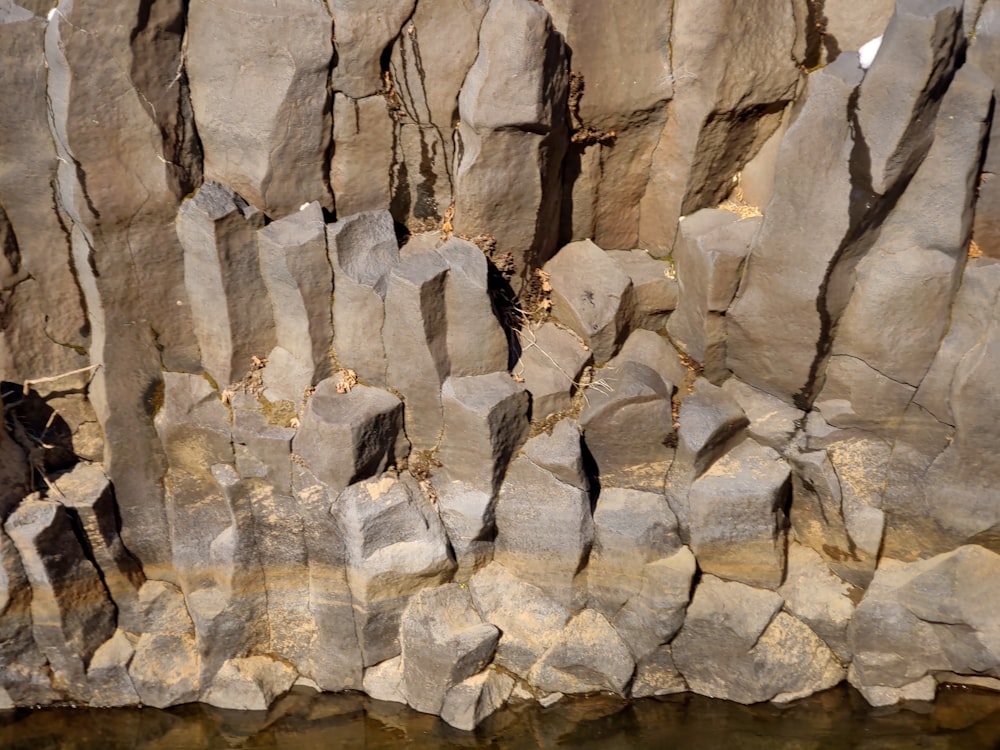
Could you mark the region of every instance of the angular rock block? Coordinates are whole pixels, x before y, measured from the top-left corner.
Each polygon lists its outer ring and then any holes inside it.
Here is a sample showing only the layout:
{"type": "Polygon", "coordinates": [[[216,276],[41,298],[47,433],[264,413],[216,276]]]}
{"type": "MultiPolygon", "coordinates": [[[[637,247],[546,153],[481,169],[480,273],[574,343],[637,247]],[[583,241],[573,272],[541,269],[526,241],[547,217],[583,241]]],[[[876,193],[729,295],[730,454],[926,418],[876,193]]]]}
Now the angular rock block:
{"type": "Polygon", "coordinates": [[[998,678],[1000,674],[1000,644],[997,639],[995,606],[1000,556],[977,545],[967,545],[928,559],[906,564],[884,560],[856,611],[848,630],[850,647],[854,654],[850,679],[872,704],[883,705],[905,699],[908,691],[936,673],[942,672],[998,678]]]}
{"type": "Polygon", "coordinates": [[[580,423],[586,445],[601,476],[641,465],[667,462],[673,455],[673,449],[669,444],[674,434],[671,398],[674,387],[646,365],[628,360],[619,367],[598,370],[596,385],[588,389],[587,402],[580,415],[580,423]]]}
{"type": "Polygon", "coordinates": [[[166,582],[150,580],[145,583],[140,591],[140,605],[144,614],[145,626],[135,648],[135,653],[129,664],[129,675],[141,702],[146,705],[161,708],[197,700],[201,691],[201,669],[194,624],[185,605],[184,595],[174,586],[166,582]]]}
{"type": "Polygon", "coordinates": [[[276,343],[273,312],[268,302],[267,289],[262,278],[257,245],[257,231],[263,224],[264,216],[228,187],[215,182],[205,182],[196,193],[181,204],[177,219],[177,236],[184,250],[184,278],[194,320],[194,331],[201,353],[203,369],[221,386],[239,379],[250,369],[253,356],[264,358],[276,343]]]}
{"type": "Polygon", "coordinates": [[[290,461],[293,439],[297,433],[295,429],[269,423],[263,412],[263,406],[259,400],[250,394],[236,393],[230,400],[232,415],[231,433],[236,456],[236,469],[243,478],[262,478],[279,493],[288,496],[291,492],[291,482],[290,461]]]}
{"type": "Polygon", "coordinates": [[[473,676],[452,687],[445,696],[441,711],[441,718],[452,727],[471,732],[482,721],[504,705],[512,692],[515,682],[511,676],[493,669],[489,669],[473,676]]]}
{"type": "Polygon", "coordinates": [[[117,623],[120,628],[135,634],[141,633],[142,625],[138,602],[138,591],[146,579],[139,565],[125,548],[119,536],[119,522],[113,489],[108,479],[97,466],[81,463],[55,481],[55,485],[62,494],[61,501],[76,517],[83,529],[90,552],[100,569],[102,578],[117,609],[117,623]]]}
{"type": "MultiPolygon", "coordinates": [[[[752,247],[739,293],[726,316],[727,352],[726,366],[745,382],[800,407],[810,403],[818,384],[814,367],[818,343],[825,329],[817,304],[827,311],[829,319],[835,320],[847,299],[831,300],[830,281],[847,251],[841,246],[853,226],[850,158],[855,145],[845,113],[864,72],[846,55],[809,77],[803,106],[787,131],[778,155],[777,170],[782,176],[752,247]],[[802,161],[801,154],[806,151],[827,155],[822,161],[802,161]],[[803,214],[812,217],[806,225],[798,220],[803,214]]],[[[846,280],[849,262],[842,270],[846,280]]]]}
{"type": "Polygon", "coordinates": [[[386,211],[373,211],[349,216],[327,226],[328,253],[335,279],[335,292],[332,305],[335,350],[340,365],[354,370],[364,382],[379,386],[386,384],[386,354],[381,334],[385,318],[385,285],[383,278],[398,261],[399,252],[391,215],[386,211]]]}
{"type": "Polygon", "coordinates": [[[220,708],[244,711],[266,711],[275,700],[290,689],[298,675],[290,664],[265,655],[256,655],[243,658],[237,658],[226,661],[213,679],[202,700],[207,704],[220,708]]]}
{"type": "Polygon", "coordinates": [[[860,88],[858,99],[858,124],[870,152],[871,190],[882,195],[887,194],[898,180],[911,175],[933,141],[933,121],[944,85],[956,68],[960,51],[964,46],[964,35],[961,21],[963,0],[934,1],[909,0],[898,3],[885,31],[879,51],[860,88]]]}
{"type": "Polygon", "coordinates": [[[584,368],[593,361],[593,356],[589,349],[575,334],[549,321],[535,328],[530,328],[519,331],[520,357],[512,371],[522,378],[526,389],[531,393],[531,412],[533,420],[542,420],[551,415],[570,408],[573,395],[577,389],[584,368]]]}
{"type": "Polygon", "coordinates": [[[358,0],[333,0],[329,8],[336,22],[336,64],[332,70],[330,83],[334,91],[342,92],[353,98],[359,98],[377,93],[382,87],[380,55],[400,32],[404,23],[412,13],[417,0],[393,0],[377,7],[358,0]]]}
{"type": "Polygon", "coordinates": [[[87,679],[91,689],[90,705],[100,707],[116,707],[133,706],[141,702],[128,673],[128,666],[134,655],[133,645],[123,630],[118,629],[113,636],[96,651],[87,670],[87,679]]]}
{"type": "Polygon", "coordinates": [[[269,355],[264,377],[268,386],[267,395],[270,401],[287,400],[297,403],[302,399],[304,389],[331,375],[332,315],[330,302],[333,291],[333,274],[327,252],[325,223],[321,206],[313,201],[293,214],[272,223],[257,233],[262,278],[268,290],[274,316],[276,340],[295,365],[294,370],[300,370],[309,375],[280,389],[274,383],[289,377],[286,372],[275,372],[275,353],[269,355]]]}
{"type": "Polygon", "coordinates": [[[499,489],[511,458],[520,448],[527,436],[529,425],[528,414],[531,396],[505,372],[495,372],[491,374],[461,377],[451,376],[444,383],[441,394],[444,418],[444,432],[438,455],[449,477],[492,495],[499,489]]]}
{"type": "Polygon", "coordinates": [[[658,260],[651,257],[645,250],[636,249],[628,251],[612,251],[607,254],[616,260],[632,281],[635,298],[635,307],[632,320],[629,326],[630,330],[642,329],[656,331],[661,329],[678,304],[679,290],[673,264],[667,260],[658,260]]]}
{"type": "Polygon", "coordinates": [[[687,691],[687,685],[674,663],[670,647],[663,646],[637,663],[636,673],[631,688],[630,695],[634,698],[668,695],[687,691]]]}
{"type": "Polygon", "coordinates": [[[476,571],[492,559],[494,546],[496,493],[491,490],[484,490],[457,480],[450,482],[446,476],[432,477],[431,482],[437,497],[437,507],[458,565],[454,580],[464,582],[476,571]]]}
{"type": "Polygon", "coordinates": [[[798,429],[797,424],[804,416],[804,412],[769,394],[744,383],[735,377],[729,379],[722,385],[722,389],[736,400],[748,420],[747,434],[759,443],[782,452],[792,439],[798,429]]]}
{"type": "Polygon", "coordinates": [[[524,455],[537,466],[548,471],[561,481],[584,491],[589,491],[590,484],[586,472],[581,447],[581,435],[577,424],[574,420],[566,419],[558,421],[550,433],[543,432],[528,441],[524,447],[524,455]]]}
{"type": "Polygon", "coordinates": [[[388,209],[392,200],[392,176],[396,154],[394,126],[386,97],[380,93],[355,99],[337,91],[333,100],[333,155],[330,162],[330,184],[335,196],[338,215],[348,220],[355,214],[388,209]]]}
{"type": "Polygon", "coordinates": [[[295,212],[303,203],[315,200],[332,209],[332,200],[320,156],[328,150],[331,131],[331,114],[327,90],[328,76],[334,52],[332,42],[332,19],[326,5],[300,0],[276,6],[265,0],[237,0],[223,4],[198,0],[190,6],[185,51],[185,67],[191,85],[191,100],[204,153],[206,178],[230,185],[256,207],[275,218],[295,212]],[[225,27],[231,32],[220,36],[215,31],[225,27]]]}
{"type": "Polygon", "coordinates": [[[5,521],[4,528],[17,548],[32,592],[31,607],[32,631],[34,638],[53,669],[54,684],[76,699],[87,699],[85,670],[99,646],[114,635],[116,612],[98,571],[90,561],[75,534],[69,514],[61,504],[28,496],[5,521]]]}
{"type": "Polygon", "coordinates": [[[582,240],[565,246],[544,266],[551,284],[552,315],[579,335],[590,348],[598,365],[605,363],[615,354],[629,333],[629,328],[635,309],[635,293],[631,279],[613,259],[590,240],[582,240]]]}
{"type": "Polygon", "coordinates": [[[444,426],[441,399],[441,386],[450,371],[447,342],[446,307],[445,289],[449,268],[440,256],[427,254],[405,257],[393,268],[386,280],[385,321],[382,331],[387,361],[387,383],[402,394],[405,405],[405,424],[407,436],[415,450],[429,450],[437,446],[444,426]]]}
{"type": "Polygon", "coordinates": [[[604,488],[599,495],[593,517],[594,527],[593,544],[587,567],[588,607],[612,619],[628,599],[637,594],[643,583],[639,573],[646,563],[671,556],[680,548],[676,519],[663,495],[627,489],[604,488]]]}
{"type": "Polygon", "coordinates": [[[418,592],[410,600],[402,617],[399,637],[402,653],[403,688],[408,704],[416,710],[437,715],[441,713],[448,692],[458,684],[480,672],[492,659],[501,633],[496,626],[486,623],[475,610],[469,590],[464,586],[454,583],[418,592]]]}
{"type": "Polygon", "coordinates": [[[683,626],[671,648],[674,661],[692,692],[746,704],[767,701],[786,702],[832,687],[843,679],[844,671],[828,647],[805,624],[780,610],[783,599],[776,593],[753,588],[739,582],[725,582],[706,574],[696,589],[683,626]]]}
{"type": "Polygon", "coordinates": [[[387,474],[379,478],[351,485],[338,495],[331,509],[343,536],[346,551],[347,577],[354,609],[354,618],[364,666],[369,667],[400,653],[399,630],[402,615],[410,598],[421,589],[442,584],[453,575],[455,563],[449,556],[445,531],[435,511],[413,480],[396,478],[387,474]]]}
{"type": "Polygon", "coordinates": [[[593,528],[589,495],[585,490],[564,483],[549,471],[522,457],[512,463],[500,491],[496,509],[495,559],[523,580],[538,587],[562,606],[573,609],[581,607],[586,598],[585,583],[578,575],[585,562],[592,542],[593,528]]]}
{"type": "Polygon", "coordinates": [[[619,367],[626,362],[633,361],[647,366],[660,375],[669,388],[673,385],[680,385],[692,377],[692,370],[682,363],[679,352],[669,343],[668,339],[658,333],[640,329],[632,332],[626,340],[617,355],[608,362],[608,367],[619,367]]]}
{"type": "Polygon", "coordinates": [[[486,621],[500,629],[501,637],[497,648],[495,664],[525,679],[535,663],[556,641],[571,616],[568,608],[551,599],[539,588],[516,577],[501,563],[493,562],[476,573],[468,583],[476,608],[486,621]]]}
{"type": "Polygon", "coordinates": [[[769,588],[777,588],[784,578],[785,562],[786,507],[789,502],[791,487],[789,465],[774,451],[748,438],[713,464],[692,486],[689,494],[691,547],[704,571],[728,579],[769,588]]]}
{"type": "Polygon", "coordinates": [[[399,399],[387,391],[358,384],[345,393],[338,393],[339,377],[323,380],[308,401],[299,428],[292,442],[293,451],[304,459],[315,476],[336,492],[356,482],[379,474],[407,454],[403,433],[403,406],[399,399]]]}
{"type": "Polygon", "coordinates": [[[365,670],[363,682],[364,691],[372,699],[386,702],[407,703],[403,688],[402,655],[384,661],[365,670]]]}
{"type": "Polygon", "coordinates": [[[719,209],[707,209],[685,218],[681,224],[679,240],[673,252],[679,288],[677,308],[667,321],[667,331],[674,343],[703,367],[707,377],[714,382],[720,382],[728,372],[725,366],[725,334],[721,318],[733,300],[750,244],[760,224],[759,218],[736,221],[703,215],[719,209]]]}
{"type": "Polygon", "coordinates": [[[479,28],[479,52],[463,83],[458,103],[458,134],[464,151],[455,171],[455,229],[467,235],[492,234],[501,253],[511,253],[520,278],[549,258],[557,238],[561,164],[568,140],[564,116],[568,86],[566,47],[543,6],[526,0],[501,0],[491,3],[479,28]]]}
{"type": "Polygon", "coordinates": [[[606,690],[623,696],[634,672],[635,662],[626,644],[603,615],[593,610],[585,609],[573,618],[565,627],[557,640],[541,657],[529,673],[528,682],[540,689],[552,693],[586,693],[606,690]]]}

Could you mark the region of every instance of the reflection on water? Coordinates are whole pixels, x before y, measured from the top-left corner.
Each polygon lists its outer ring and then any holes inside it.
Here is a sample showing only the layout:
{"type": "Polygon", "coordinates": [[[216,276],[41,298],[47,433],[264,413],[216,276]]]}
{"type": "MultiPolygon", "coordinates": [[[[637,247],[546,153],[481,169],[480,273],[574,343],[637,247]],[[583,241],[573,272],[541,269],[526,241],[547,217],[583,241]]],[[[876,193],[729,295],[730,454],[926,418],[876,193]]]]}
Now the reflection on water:
{"type": "Polygon", "coordinates": [[[1000,747],[1000,694],[961,688],[942,688],[935,704],[912,704],[905,708],[873,709],[850,688],[841,687],[782,708],[767,704],[746,706],[689,695],[627,703],[608,697],[566,699],[545,710],[533,704],[512,706],[492,717],[474,733],[460,733],[434,718],[399,705],[378,702],[356,694],[329,695],[299,687],[266,712],[234,712],[196,704],[166,709],[49,709],[0,712],[0,748],[12,750],[141,748],[147,750],[185,748],[287,748],[291,750],[377,748],[519,748],[542,747],[589,748],[727,748],[819,750],[850,748],[880,750],[921,748],[967,750],[1000,747]]]}

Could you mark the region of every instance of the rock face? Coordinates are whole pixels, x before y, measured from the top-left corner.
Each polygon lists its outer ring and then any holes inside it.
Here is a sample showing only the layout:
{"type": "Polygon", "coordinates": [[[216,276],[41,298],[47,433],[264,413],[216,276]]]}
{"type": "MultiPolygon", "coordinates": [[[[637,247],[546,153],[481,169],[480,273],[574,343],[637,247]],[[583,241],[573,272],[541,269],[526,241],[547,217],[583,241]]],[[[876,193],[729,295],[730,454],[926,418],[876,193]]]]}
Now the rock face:
{"type": "Polygon", "coordinates": [[[171,706],[199,700],[224,709],[263,711],[297,683],[328,691],[363,690],[471,730],[516,695],[550,704],[568,692],[640,697],[688,691],[741,702],[790,701],[849,679],[873,705],[932,698],[939,681],[1000,687],[1000,467],[990,448],[1000,440],[1000,126],[996,127],[998,1],[576,0],[217,0],[99,3],[0,0],[0,708],[55,704],[171,706]]]}

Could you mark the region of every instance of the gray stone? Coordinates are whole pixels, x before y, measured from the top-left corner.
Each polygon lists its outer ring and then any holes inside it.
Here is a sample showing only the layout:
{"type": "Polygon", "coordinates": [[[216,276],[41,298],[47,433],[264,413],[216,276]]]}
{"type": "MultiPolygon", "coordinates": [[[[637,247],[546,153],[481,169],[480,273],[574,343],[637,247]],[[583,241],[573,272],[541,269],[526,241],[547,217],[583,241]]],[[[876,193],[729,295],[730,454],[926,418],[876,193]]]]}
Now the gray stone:
{"type": "Polygon", "coordinates": [[[706,574],[697,587],[683,627],[671,647],[674,661],[692,692],[747,704],[770,700],[785,702],[831,687],[843,679],[844,671],[830,650],[807,626],[787,613],[779,612],[783,600],[778,594],[753,588],[737,582],[726,583],[706,574]]]}
{"type": "Polygon", "coordinates": [[[587,401],[579,417],[585,443],[593,458],[599,473],[603,475],[640,465],[666,462],[673,456],[673,450],[669,444],[674,434],[671,399],[673,388],[661,376],[645,365],[632,361],[627,361],[619,367],[598,371],[600,386],[589,389],[587,401]]]}
{"type": "Polygon", "coordinates": [[[680,226],[680,236],[674,252],[679,290],[678,306],[667,322],[667,331],[675,344],[703,367],[707,377],[716,383],[726,375],[724,330],[719,318],[729,306],[736,292],[749,246],[760,224],[759,218],[727,222],[720,219],[721,226],[713,221],[700,221],[700,212],[685,219],[680,226]]]}
{"type": "Polygon", "coordinates": [[[501,634],[494,663],[526,679],[529,671],[545,651],[554,644],[571,616],[569,610],[548,596],[543,590],[516,577],[501,563],[493,562],[475,574],[468,583],[476,607],[486,621],[498,627],[501,634]]]}
{"type": "Polygon", "coordinates": [[[403,433],[403,407],[399,399],[387,391],[359,384],[343,392],[338,392],[339,379],[335,377],[320,382],[307,402],[300,426],[292,442],[293,451],[303,458],[312,472],[335,492],[359,481],[379,474],[407,454],[403,433]]]}
{"type": "MultiPolygon", "coordinates": [[[[1000,654],[996,641],[995,592],[1000,556],[976,545],[968,545],[909,565],[887,560],[879,568],[849,627],[850,644],[854,652],[852,683],[878,698],[877,687],[905,688],[939,671],[995,677],[1000,673],[1000,654]]],[[[881,695],[880,703],[893,702],[881,695]]]]}
{"type": "Polygon", "coordinates": [[[717,461],[692,485],[688,498],[691,546],[703,571],[728,579],[775,589],[784,579],[786,510],[790,497],[790,468],[775,451],[748,438],[717,461]]]}
{"type": "Polygon", "coordinates": [[[418,592],[410,600],[402,617],[400,632],[404,694],[410,706],[425,713],[440,714],[448,691],[458,684],[480,672],[492,659],[500,634],[498,627],[484,622],[473,606],[471,595],[465,586],[453,583],[418,592]]]}
{"type": "Polygon", "coordinates": [[[810,402],[816,387],[814,365],[818,344],[826,325],[819,309],[835,320],[824,297],[830,277],[847,250],[841,246],[849,230],[853,227],[850,158],[855,145],[845,113],[863,72],[846,54],[825,68],[810,75],[802,107],[788,129],[779,152],[777,170],[782,176],[752,247],[738,296],[726,316],[727,367],[746,383],[800,406],[810,402]],[[800,155],[805,152],[827,154],[825,160],[803,162],[800,155]],[[803,214],[811,217],[807,225],[797,220],[803,214]]]}
{"type": "Polygon", "coordinates": [[[60,502],[70,510],[82,527],[90,553],[100,570],[101,577],[117,609],[117,623],[119,628],[134,633],[141,633],[142,625],[138,602],[138,591],[146,579],[138,563],[124,546],[119,536],[117,507],[109,480],[97,466],[80,463],[69,472],[60,476],[54,484],[62,495],[60,502]]]}
{"type": "Polygon", "coordinates": [[[213,679],[202,699],[205,703],[220,708],[244,711],[266,711],[275,700],[290,689],[297,676],[295,669],[287,663],[265,655],[254,655],[249,657],[232,659],[225,662],[213,679]]]}
{"type": "Polygon", "coordinates": [[[895,4],[894,0],[875,0],[862,5],[845,0],[825,0],[822,11],[825,21],[824,35],[821,43],[824,49],[822,55],[830,62],[837,58],[841,52],[857,50],[867,42],[882,35],[892,15],[895,4]]]}
{"type": "Polygon", "coordinates": [[[954,71],[964,43],[961,20],[962,0],[907,0],[897,4],[885,32],[879,51],[859,90],[857,121],[869,153],[872,191],[881,195],[887,194],[896,182],[911,176],[933,141],[933,120],[944,84],[954,71]]]}
{"type": "Polygon", "coordinates": [[[31,616],[33,637],[53,670],[53,682],[72,698],[87,699],[86,668],[99,646],[115,633],[115,608],[109,597],[96,567],[90,562],[75,535],[68,512],[60,503],[43,500],[33,495],[25,499],[5,522],[4,528],[18,550],[31,591],[31,616]]]}
{"type": "Polygon", "coordinates": [[[667,695],[683,692],[687,692],[687,686],[683,678],[675,666],[669,646],[663,646],[658,649],[637,663],[636,673],[631,688],[630,697],[638,698],[667,695]]]}
{"type": "Polygon", "coordinates": [[[253,356],[263,358],[275,346],[274,318],[261,272],[257,244],[257,230],[262,226],[264,217],[230,189],[218,183],[206,181],[194,196],[185,200],[178,212],[177,235],[184,249],[184,278],[194,320],[194,332],[202,354],[202,367],[220,385],[228,384],[242,377],[250,369],[253,356]]]}
{"type": "Polygon", "coordinates": [[[335,349],[340,366],[353,369],[364,382],[379,386],[386,384],[386,353],[381,334],[385,317],[385,276],[398,261],[399,253],[391,215],[386,211],[372,211],[347,217],[327,226],[328,251],[335,278],[335,293],[332,305],[335,349]]]}
{"type": "Polygon", "coordinates": [[[476,571],[492,559],[494,546],[496,493],[489,489],[482,489],[483,481],[477,482],[475,487],[458,480],[450,481],[447,476],[432,476],[430,481],[437,498],[437,507],[458,565],[454,578],[459,582],[464,582],[476,571]]]}
{"type": "Polygon", "coordinates": [[[382,330],[387,362],[387,383],[402,395],[405,405],[405,433],[416,451],[432,449],[438,444],[444,424],[441,399],[441,386],[450,371],[447,342],[445,287],[449,268],[440,256],[421,254],[404,258],[388,275],[385,299],[385,322],[382,330]]]}
{"type": "Polygon", "coordinates": [[[668,389],[672,391],[674,385],[679,386],[693,378],[691,369],[683,364],[677,351],[664,336],[654,332],[640,329],[632,332],[625,341],[617,355],[608,362],[608,367],[618,367],[630,361],[645,365],[660,375],[668,389]]]}
{"type": "Polygon", "coordinates": [[[723,391],[734,397],[748,419],[747,432],[756,442],[782,452],[792,439],[798,428],[797,423],[804,418],[804,412],[769,394],[744,383],[737,378],[730,378],[722,386],[723,391]]]}
{"type": "Polygon", "coordinates": [[[272,386],[275,352],[270,353],[264,377],[269,386],[267,393],[269,400],[289,400],[296,403],[301,400],[304,389],[331,375],[332,315],[330,299],[333,292],[332,269],[327,254],[325,225],[322,210],[317,202],[312,202],[293,214],[272,223],[258,232],[261,273],[269,294],[274,315],[276,339],[279,345],[309,376],[300,387],[280,390],[272,386]]]}
{"type": "Polygon", "coordinates": [[[833,354],[827,364],[825,382],[814,403],[814,409],[819,412],[827,423],[837,428],[854,428],[867,431],[891,441],[898,432],[901,420],[915,393],[915,388],[888,377],[854,356],[833,354]]]}
{"type": "Polygon", "coordinates": [[[615,354],[627,336],[635,307],[635,294],[631,280],[615,261],[589,239],[565,245],[544,267],[551,284],[552,315],[579,335],[593,352],[596,365],[604,364],[615,354]]]}
{"type": "Polygon", "coordinates": [[[450,689],[445,696],[441,712],[441,718],[452,727],[471,732],[482,721],[504,705],[512,692],[515,682],[511,676],[493,669],[488,669],[483,672],[468,678],[450,689]]]}
{"type": "Polygon", "coordinates": [[[593,545],[587,567],[588,607],[612,619],[631,596],[638,593],[643,584],[641,572],[646,563],[673,555],[680,547],[676,519],[663,495],[626,489],[606,488],[599,494],[593,518],[594,528],[593,545]]]}
{"type": "Polygon", "coordinates": [[[518,331],[521,353],[513,372],[523,379],[525,388],[532,394],[532,419],[538,421],[570,408],[573,396],[580,386],[580,380],[585,367],[593,361],[593,356],[588,347],[573,333],[550,322],[546,322],[537,327],[525,327],[518,331]]]}
{"type": "Polygon", "coordinates": [[[568,140],[564,117],[568,84],[565,46],[542,5],[527,0],[500,0],[491,2],[480,27],[478,56],[466,75],[459,97],[459,137],[464,152],[455,172],[455,199],[454,228],[467,235],[493,234],[499,253],[510,253],[521,278],[532,268],[543,264],[552,253],[557,239],[561,164],[568,140]]]}
{"type": "Polygon", "coordinates": [[[530,439],[524,446],[524,455],[539,467],[548,471],[561,481],[585,491],[589,491],[590,483],[585,471],[581,446],[581,438],[578,426],[574,420],[566,419],[558,422],[549,433],[542,433],[530,439]]]}
{"type": "Polygon", "coordinates": [[[346,550],[347,578],[354,609],[354,618],[364,666],[371,666],[394,656],[400,652],[398,632],[402,614],[411,596],[421,589],[441,584],[449,579],[454,571],[454,561],[449,557],[445,531],[435,511],[413,480],[401,479],[385,474],[378,478],[352,485],[339,494],[331,509],[342,533],[346,550]]]}
{"type": "Polygon", "coordinates": [[[523,580],[538,587],[563,607],[579,608],[585,600],[586,595],[583,577],[578,575],[585,562],[591,546],[593,527],[589,495],[585,490],[566,484],[549,471],[536,465],[527,458],[521,457],[512,462],[500,491],[496,509],[495,559],[523,580]]]}
{"type": "Polygon", "coordinates": [[[498,491],[510,460],[526,439],[529,425],[528,415],[530,400],[529,393],[516,384],[507,372],[497,372],[490,374],[448,378],[444,383],[441,394],[444,417],[444,435],[441,441],[438,456],[450,478],[461,481],[491,495],[498,491]]]}
{"type": "Polygon", "coordinates": [[[330,83],[334,91],[342,92],[356,99],[376,93],[381,89],[380,55],[400,32],[404,23],[412,15],[416,0],[393,0],[386,4],[374,7],[362,0],[333,0],[330,6],[335,25],[336,63],[331,72],[330,83]]]}
{"type": "Polygon", "coordinates": [[[395,131],[398,127],[394,121],[386,96],[382,94],[375,94],[358,99],[353,99],[339,92],[334,94],[333,107],[333,153],[330,164],[330,184],[335,197],[337,211],[342,220],[349,219],[358,213],[389,209],[391,201],[391,177],[393,168],[395,131]]]}
{"type": "Polygon", "coordinates": [[[364,691],[370,698],[379,701],[406,703],[403,686],[402,655],[384,661],[365,670],[363,684],[364,691]]]}
{"type": "Polygon", "coordinates": [[[629,329],[644,329],[656,332],[663,327],[670,313],[676,309],[679,291],[674,266],[670,261],[653,259],[645,250],[635,249],[628,251],[612,251],[607,254],[617,261],[632,281],[635,294],[635,311],[629,329]]]}
{"type": "Polygon", "coordinates": [[[91,706],[104,707],[133,706],[139,703],[139,697],[128,674],[127,668],[134,654],[133,645],[123,630],[118,629],[112,637],[99,647],[92,658],[87,671],[87,679],[92,692],[89,702],[91,706]]]}
{"type": "Polygon", "coordinates": [[[274,218],[293,213],[305,202],[317,200],[328,208],[333,207],[321,156],[328,149],[332,122],[326,84],[333,54],[331,13],[324,4],[301,0],[276,6],[266,0],[232,0],[220,3],[197,0],[190,6],[184,66],[191,82],[191,98],[204,151],[206,178],[227,184],[250,203],[274,218]],[[219,28],[230,29],[226,35],[217,34],[219,28]]]}
{"type": "Polygon", "coordinates": [[[784,113],[779,126],[763,144],[752,159],[746,163],[738,174],[738,185],[732,197],[742,204],[760,209],[764,209],[773,197],[777,175],[776,164],[781,142],[791,119],[791,110],[794,104],[790,104],[784,113]]]}
{"type": "Polygon", "coordinates": [[[699,379],[695,384],[695,390],[681,398],[678,414],[677,447],[676,458],[671,467],[671,475],[680,478],[679,470],[684,469],[684,482],[694,481],[742,438],[749,421],[738,401],[725,390],[699,379]]]}
{"type": "Polygon", "coordinates": [[[160,708],[197,700],[200,694],[201,674],[194,625],[185,605],[184,595],[176,587],[163,581],[148,580],[140,591],[140,603],[145,617],[145,627],[135,647],[135,652],[129,665],[129,675],[141,702],[145,705],[160,708]]]}
{"type": "Polygon", "coordinates": [[[559,638],[542,656],[532,669],[528,679],[529,683],[547,692],[586,693],[606,690],[623,696],[634,672],[635,662],[627,646],[604,616],[594,610],[584,609],[566,625],[559,638]]]}
{"type": "Polygon", "coordinates": [[[290,461],[293,439],[296,434],[296,429],[270,423],[264,413],[263,406],[258,399],[248,394],[236,393],[232,398],[230,404],[232,411],[231,433],[236,455],[237,471],[245,478],[252,476],[266,479],[275,490],[284,495],[291,494],[291,476],[290,461]],[[251,462],[255,469],[250,469],[251,462]]]}

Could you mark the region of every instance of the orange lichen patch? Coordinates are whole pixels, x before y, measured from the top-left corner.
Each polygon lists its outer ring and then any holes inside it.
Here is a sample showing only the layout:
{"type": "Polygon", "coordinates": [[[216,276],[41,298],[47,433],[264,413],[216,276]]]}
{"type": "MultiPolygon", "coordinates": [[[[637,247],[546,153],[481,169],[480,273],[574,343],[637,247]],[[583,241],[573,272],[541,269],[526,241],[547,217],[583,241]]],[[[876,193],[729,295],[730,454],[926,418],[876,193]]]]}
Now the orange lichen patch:
{"type": "Polygon", "coordinates": [[[968,258],[978,258],[983,256],[983,251],[974,240],[970,240],[968,248],[968,258]]]}

